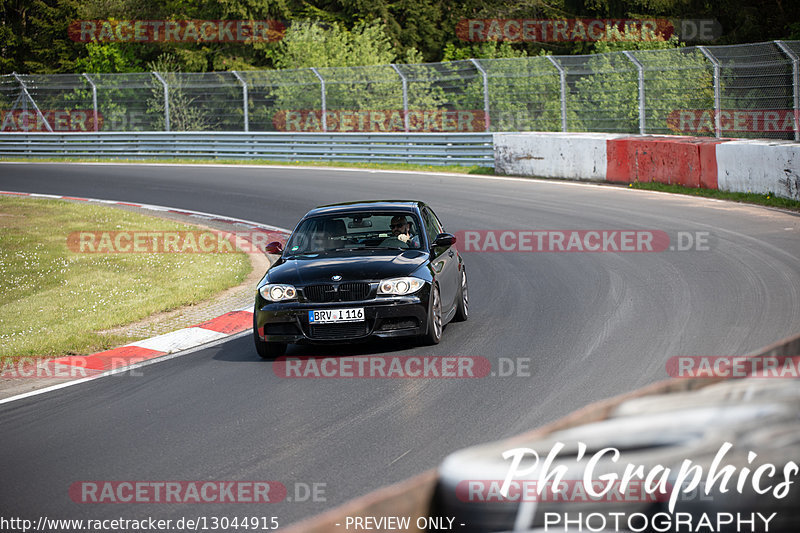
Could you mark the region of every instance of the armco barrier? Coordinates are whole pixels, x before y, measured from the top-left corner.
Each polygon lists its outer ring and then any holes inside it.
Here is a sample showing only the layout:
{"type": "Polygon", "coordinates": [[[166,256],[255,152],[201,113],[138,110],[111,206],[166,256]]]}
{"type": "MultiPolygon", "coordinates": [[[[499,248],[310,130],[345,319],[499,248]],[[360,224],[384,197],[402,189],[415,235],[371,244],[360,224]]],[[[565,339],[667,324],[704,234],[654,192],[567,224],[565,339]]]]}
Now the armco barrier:
{"type": "Polygon", "coordinates": [[[494,163],[491,134],[479,133],[428,133],[420,134],[386,133],[365,134],[357,133],[276,133],[270,132],[250,133],[190,132],[162,133],[0,133],[0,157],[107,157],[132,159],[139,158],[180,158],[263,159],[283,161],[321,161],[403,163],[434,165],[478,165],[492,167],[494,163]]]}
{"type": "Polygon", "coordinates": [[[584,133],[496,133],[494,139],[496,172],[500,174],[625,183],[654,182],[737,192],[768,193],[800,201],[800,144],[783,141],[714,139],[701,137],[665,136],[639,136],[584,133]]]}

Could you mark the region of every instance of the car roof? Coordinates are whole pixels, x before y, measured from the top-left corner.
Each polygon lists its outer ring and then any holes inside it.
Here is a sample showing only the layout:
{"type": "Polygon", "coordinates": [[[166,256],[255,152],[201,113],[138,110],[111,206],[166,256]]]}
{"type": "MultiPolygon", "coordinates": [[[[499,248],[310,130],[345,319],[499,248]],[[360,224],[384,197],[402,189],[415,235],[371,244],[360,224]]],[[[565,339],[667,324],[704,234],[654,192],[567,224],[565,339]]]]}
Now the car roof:
{"type": "Polygon", "coordinates": [[[357,212],[385,210],[415,213],[425,205],[424,202],[411,200],[371,200],[369,201],[361,201],[341,203],[320,206],[308,212],[303,218],[307,218],[324,214],[343,214],[357,212]]]}

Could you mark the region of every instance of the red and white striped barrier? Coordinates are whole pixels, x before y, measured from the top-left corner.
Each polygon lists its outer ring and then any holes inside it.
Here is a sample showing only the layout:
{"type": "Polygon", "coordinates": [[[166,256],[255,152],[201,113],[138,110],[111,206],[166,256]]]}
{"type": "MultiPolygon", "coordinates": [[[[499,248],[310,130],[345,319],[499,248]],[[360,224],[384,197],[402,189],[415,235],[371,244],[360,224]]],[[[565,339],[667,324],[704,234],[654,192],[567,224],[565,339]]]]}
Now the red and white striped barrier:
{"type": "Polygon", "coordinates": [[[588,133],[565,133],[534,132],[530,133],[494,133],[495,169],[500,174],[625,183],[642,182],[654,182],[737,192],[768,193],[800,201],[800,144],[784,141],[721,139],[702,137],[662,136],[640,136],[588,133]]]}

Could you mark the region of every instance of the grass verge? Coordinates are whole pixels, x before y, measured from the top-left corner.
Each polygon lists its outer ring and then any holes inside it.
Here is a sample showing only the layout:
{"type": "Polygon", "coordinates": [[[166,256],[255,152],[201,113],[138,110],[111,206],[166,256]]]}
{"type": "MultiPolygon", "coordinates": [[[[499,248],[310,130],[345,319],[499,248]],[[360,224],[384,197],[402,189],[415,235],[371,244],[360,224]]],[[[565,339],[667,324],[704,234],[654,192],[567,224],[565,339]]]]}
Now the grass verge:
{"type": "Polygon", "coordinates": [[[773,193],[763,194],[732,192],[688,187],[677,185],[672,185],[657,183],[644,183],[638,182],[629,185],[629,188],[664,192],[694,196],[712,198],[731,201],[779,208],[796,211],[800,211],[800,201],[775,196],[773,193]]]}
{"type": "Polygon", "coordinates": [[[66,242],[69,234],[78,231],[185,231],[198,229],[192,226],[111,207],[46,199],[33,199],[0,196],[0,308],[0,359],[94,353],[130,341],[128,337],[97,332],[137,321],[154,313],[201,302],[218,292],[242,282],[252,268],[245,253],[81,253],[70,251],[66,242]]]}

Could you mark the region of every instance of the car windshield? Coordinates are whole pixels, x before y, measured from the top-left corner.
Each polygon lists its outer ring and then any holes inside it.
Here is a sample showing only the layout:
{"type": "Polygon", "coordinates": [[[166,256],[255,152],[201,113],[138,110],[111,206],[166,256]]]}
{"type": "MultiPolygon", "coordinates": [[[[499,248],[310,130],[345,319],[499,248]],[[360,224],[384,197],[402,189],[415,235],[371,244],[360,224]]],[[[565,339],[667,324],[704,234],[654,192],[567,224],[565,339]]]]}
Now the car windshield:
{"type": "Polygon", "coordinates": [[[368,249],[416,249],[420,247],[419,225],[414,214],[398,212],[365,212],[331,215],[326,215],[309,218],[303,221],[293,233],[286,247],[286,254],[291,255],[354,251],[368,249]]]}

